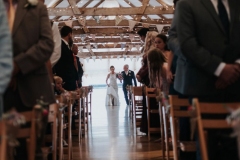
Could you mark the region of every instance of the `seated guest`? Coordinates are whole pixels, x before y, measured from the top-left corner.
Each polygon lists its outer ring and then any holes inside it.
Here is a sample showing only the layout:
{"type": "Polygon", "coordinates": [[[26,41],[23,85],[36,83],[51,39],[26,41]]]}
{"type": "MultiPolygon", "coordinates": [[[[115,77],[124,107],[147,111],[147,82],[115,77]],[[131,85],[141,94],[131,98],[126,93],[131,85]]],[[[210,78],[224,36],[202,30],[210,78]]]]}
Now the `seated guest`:
{"type": "Polygon", "coordinates": [[[66,91],[62,86],[63,82],[62,78],[58,76],[54,76],[54,85],[55,83],[54,87],[54,91],[56,95],[59,95],[66,92],[66,91]]]}

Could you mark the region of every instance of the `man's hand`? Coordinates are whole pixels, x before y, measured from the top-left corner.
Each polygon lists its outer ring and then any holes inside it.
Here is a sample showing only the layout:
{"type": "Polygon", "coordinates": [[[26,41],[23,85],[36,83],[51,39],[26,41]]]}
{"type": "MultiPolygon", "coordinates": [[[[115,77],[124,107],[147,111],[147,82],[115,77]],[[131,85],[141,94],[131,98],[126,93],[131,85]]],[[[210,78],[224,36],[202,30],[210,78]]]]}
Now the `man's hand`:
{"type": "Polygon", "coordinates": [[[215,85],[216,85],[216,88],[221,89],[223,89],[237,81],[240,76],[240,65],[238,64],[226,64],[221,73],[215,85]]]}

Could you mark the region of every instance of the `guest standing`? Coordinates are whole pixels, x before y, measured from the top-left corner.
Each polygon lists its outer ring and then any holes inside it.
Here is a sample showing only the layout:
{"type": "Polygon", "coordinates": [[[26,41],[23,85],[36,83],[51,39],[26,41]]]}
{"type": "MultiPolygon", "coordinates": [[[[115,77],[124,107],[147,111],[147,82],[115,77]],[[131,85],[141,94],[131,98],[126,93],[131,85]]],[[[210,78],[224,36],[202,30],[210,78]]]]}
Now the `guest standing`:
{"type": "Polygon", "coordinates": [[[0,72],[1,70],[0,75],[0,117],[1,117],[3,110],[3,103],[2,96],[5,90],[6,89],[11,77],[12,67],[12,43],[10,34],[7,20],[6,15],[6,11],[4,5],[2,1],[0,1],[0,72]]]}
{"type": "MultiPolygon", "coordinates": [[[[240,39],[240,18],[239,20],[240,14],[239,10],[240,6],[240,0],[180,0],[177,5],[176,14],[175,12],[176,19],[177,33],[180,46],[184,58],[178,58],[177,74],[174,86],[176,90],[185,95],[192,97],[196,97],[203,102],[239,102],[240,98],[240,94],[239,90],[240,86],[240,49],[239,45],[240,39]]],[[[236,142],[234,139],[229,139],[222,141],[225,137],[226,132],[220,131],[212,131],[208,133],[208,147],[209,159],[237,159],[236,142]],[[223,148],[218,144],[225,144],[226,148],[222,151],[223,148]]]]}
{"type": "Polygon", "coordinates": [[[61,57],[53,68],[53,72],[58,76],[62,78],[64,82],[64,89],[68,90],[69,91],[73,91],[77,89],[77,87],[78,75],[77,70],[74,64],[74,58],[73,53],[71,49],[72,43],[73,45],[72,34],[72,28],[68,26],[63,26],[60,31],[62,39],[61,52],[61,57]]]}
{"type": "MultiPolygon", "coordinates": [[[[14,48],[13,53],[13,61],[14,67],[12,75],[10,84],[6,91],[4,95],[4,110],[7,111],[15,107],[17,111],[21,112],[31,110],[34,105],[36,104],[36,100],[42,97],[44,101],[50,104],[55,102],[52,85],[51,85],[46,64],[50,57],[53,51],[54,45],[52,38],[52,33],[47,11],[46,6],[42,2],[34,1],[21,0],[19,1],[5,1],[5,4],[8,15],[9,22],[9,26],[12,34],[12,40],[14,48]]],[[[20,146],[16,148],[16,154],[15,159],[23,160],[27,159],[26,148],[26,141],[20,141],[20,146]]],[[[42,160],[41,147],[42,137],[37,140],[37,149],[36,160],[40,159],[42,160]]]]}

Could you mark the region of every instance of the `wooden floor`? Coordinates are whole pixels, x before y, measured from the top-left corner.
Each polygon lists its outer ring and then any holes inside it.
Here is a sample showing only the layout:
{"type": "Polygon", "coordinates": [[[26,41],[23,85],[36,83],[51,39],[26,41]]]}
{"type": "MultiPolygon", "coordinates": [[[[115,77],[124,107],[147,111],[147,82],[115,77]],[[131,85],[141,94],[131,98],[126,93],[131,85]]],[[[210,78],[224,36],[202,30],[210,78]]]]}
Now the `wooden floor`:
{"type": "Polygon", "coordinates": [[[93,89],[93,99],[92,118],[88,133],[84,136],[81,144],[79,144],[76,137],[74,137],[73,146],[73,160],[77,160],[81,159],[86,160],[148,160],[161,159],[160,142],[158,141],[159,137],[155,137],[149,142],[144,134],[138,133],[140,134],[136,136],[131,120],[129,116],[129,110],[126,106],[124,101],[122,89],[119,88],[120,106],[105,106],[106,89],[93,89]]]}

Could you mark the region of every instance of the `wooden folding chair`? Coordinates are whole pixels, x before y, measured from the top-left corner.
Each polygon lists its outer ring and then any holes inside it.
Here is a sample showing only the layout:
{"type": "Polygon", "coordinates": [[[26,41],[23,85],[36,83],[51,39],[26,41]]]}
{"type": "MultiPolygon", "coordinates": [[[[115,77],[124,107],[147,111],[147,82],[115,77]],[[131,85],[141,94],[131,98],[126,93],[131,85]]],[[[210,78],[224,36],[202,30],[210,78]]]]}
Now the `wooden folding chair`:
{"type": "Polygon", "coordinates": [[[207,137],[207,130],[212,129],[230,129],[231,127],[227,122],[225,118],[223,119],[216,119],[206,118],[202,117],[203,114],[214,115],[229,114],[229,111],[225,108],[226,106],[231,108],[233,109],[237,109],[239,106],[240,102],[236,103],[207,103],[199,102],[197,98],[193,99],[193,103],[196,107],[197,115],[197,120],[198,128],[199,138],[202,160],[208,160],[207,141],[206,143],[207,137]]]}
{"type": "Polygon", "coordinates": [[[6,155],[7,151],[7,139],[6,126],[6,122],[3,120],[1,120],[0,123],[0,135],[1,139],[0,148],[0,159],[3,160],[7,160],[7,153],[6,155]]]}
{"type": "Polygon", "coordinates": [[[142,110],[143,106],[142,101],[142,95],[143,97],[142,91],[142,87],[132,87],[132,94],[133,104],[132,102],[133,108],[133,114],[134,118],[133,118],[135,125],[136,133],[137,135],[137,128],[140,127],[141,122],[142,110]]]}
{"type": "Polygon", "coordinates": [[[189,117],[189,118],[193,117],[193,115],[191,111],[184,110],[180,110],[181,107],[188,107],[189,105],[189,100],[185,98],[185,99],[180,98],[179,99],[177,95],[171,95],[169,96],[170,106],[170,122],[172,139],[173,151],[174,160],[178,160],[179,159],[178,148],[185,152],[191,152],[196,151],[196,145],[195,141],[185,141],[183,142],[179,140],[179,136],[178,135],[179,129],[178,124],[179,118],[184,118],[189,117]]]}
{"type": "Polygon", "coordinates": [[[42,114],[40,110],[35,106],[34,107],[32,111],[21,112],[20,114],[24,116],[26,121],[26,123],[31,123],[31,126],[26,128],[20,128],[17,133],[16,138],[26,138],[27,146],[27,148],[28,160],[35,160],[36,145],[37,133],[37,129],[36,131],[37,125],[37,118],[39,121],[38,116],[40,114],[42,114]]]}
{"type": "Polygon", "coordinates": [[[147,108],[147,112],[148,128],[148,140],[150,141],[151,134],[154,133],[160,133],[161,129],[160,130],[162,122],[161,124],[160,122],[160,128],[158,127],[153,127],[149,124],[151,124],[151,116],[154,114],[159,114],[159,110],[155,108],[153,108],[153,104],[150,104],[150,99],[155,99],[156,101],[156,97],[155,88],[150,88],[146,87],[146,92],[147,108]]]}

